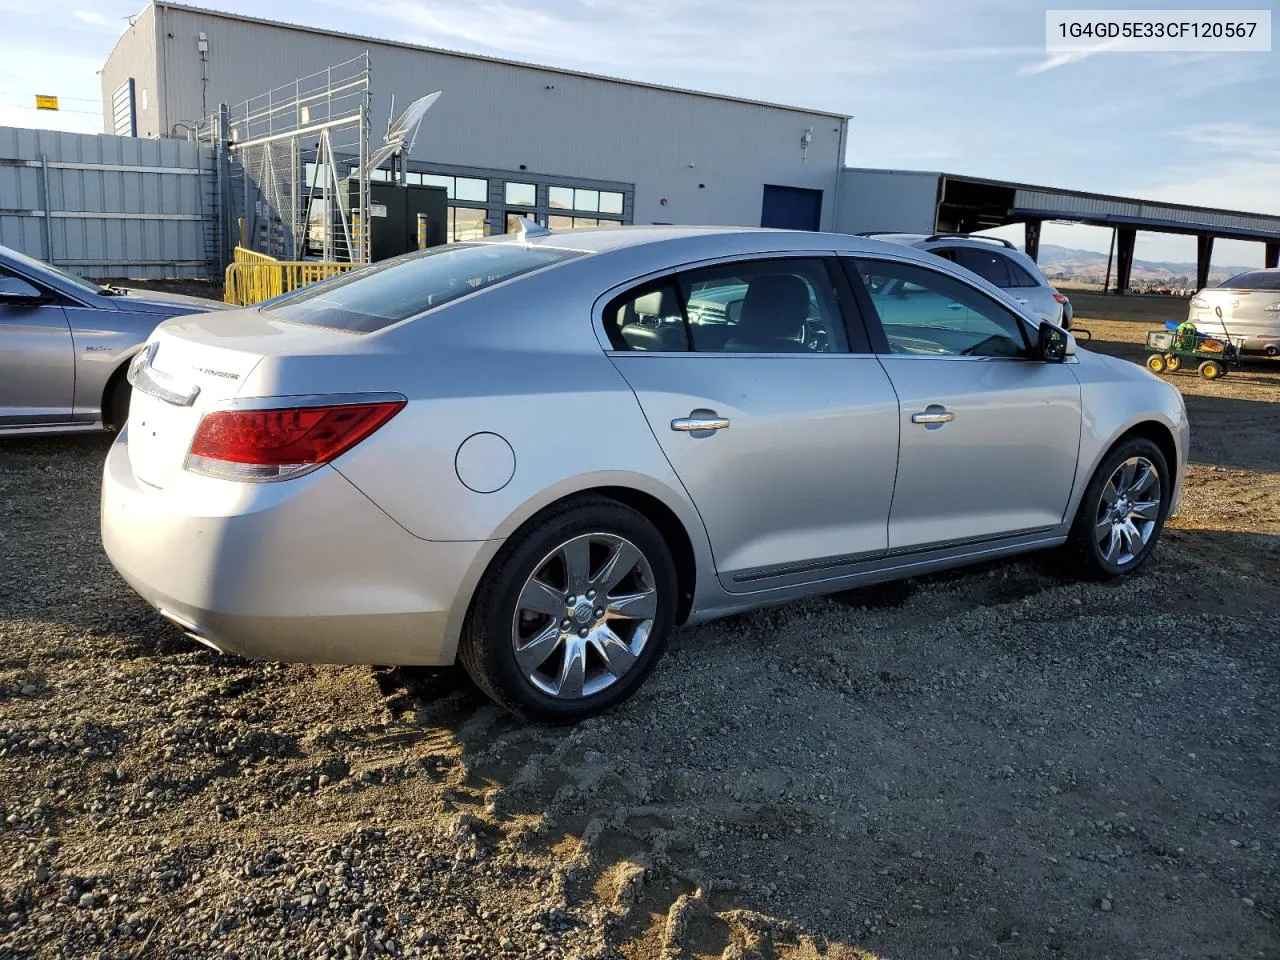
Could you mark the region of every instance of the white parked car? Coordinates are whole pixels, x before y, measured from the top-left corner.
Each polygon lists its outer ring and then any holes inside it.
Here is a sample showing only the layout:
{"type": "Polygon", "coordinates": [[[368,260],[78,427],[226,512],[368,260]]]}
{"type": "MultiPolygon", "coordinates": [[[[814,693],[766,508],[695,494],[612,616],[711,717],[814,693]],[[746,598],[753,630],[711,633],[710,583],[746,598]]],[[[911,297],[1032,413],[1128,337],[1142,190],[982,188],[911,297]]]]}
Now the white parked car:
{"type": "Polygon", "coordinates": [[[1190,301],[1188,319],[1195,324],[1198,332],[1216,336],[1230,337],[1235,342],[1243,341],[1244,351],[1261,352],[1272,357],[1280,355],[1280,268],[1252,270],[1227,279],[1217,286],[1200,290],[1190,301]]]}

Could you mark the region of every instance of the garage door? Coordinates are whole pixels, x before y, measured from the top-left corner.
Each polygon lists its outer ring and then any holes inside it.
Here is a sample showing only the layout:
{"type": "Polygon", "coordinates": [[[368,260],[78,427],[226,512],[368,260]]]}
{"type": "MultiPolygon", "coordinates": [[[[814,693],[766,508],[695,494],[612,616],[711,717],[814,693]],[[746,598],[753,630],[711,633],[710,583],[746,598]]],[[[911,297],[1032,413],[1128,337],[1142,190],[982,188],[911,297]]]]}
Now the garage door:
{"type": "Polygon", "coordinates": [[[818,190],[765,184],[764,188],[761,227],[809,230],[816,231],[820,229],[822,191],[818,190]]]}

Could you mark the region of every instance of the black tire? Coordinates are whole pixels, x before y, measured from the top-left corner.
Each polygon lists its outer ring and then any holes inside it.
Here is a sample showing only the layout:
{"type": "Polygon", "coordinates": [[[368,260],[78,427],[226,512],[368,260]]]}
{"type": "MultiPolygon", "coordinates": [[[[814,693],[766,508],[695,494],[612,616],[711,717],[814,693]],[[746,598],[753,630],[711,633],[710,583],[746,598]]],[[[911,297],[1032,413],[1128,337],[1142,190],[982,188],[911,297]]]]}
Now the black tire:
{"type": "Polygon", "coordinates": [[[1201,377],[1207,380],[1216,380],[1225,375],[1225,367],[1219,362],[1215,360],[1205,360],[1199,365],[1198,370],[1201,377]]]}
{"type": "Polygon", "coordinates": [[[1084,493],[1070,534],[1069,547],[1074,571],[1085,579],[1106,580],[1133,574],[1146,564],[1154,551],[1167,516],[1173,487],[1173,478],[1163,453],[1155,443],[1143,437],[1130,437],[1117,444],[1101,462],[1084,493]],[[1159,477],[1160,502],[1157,516],[1140,552],[1132,554],[1132,559],[1124,562],[1113,562],[1107,558],[1095,532],[1103,518],[1103,494],[1118,468],[1134,457],[1145,459],[1153,465],[1159,477]]]}
{"type": "Polygon", "coordinates": [[[633,694],[649,675],[666,646],[675,624],[678,585],[673,558],[661,534],[641,513],[607,498],[591,496],[575,499],[548,509],[525,524],[503,547],[480,582],[460,638],[458,659],[477,686],[502,707],[523,718],[554,723],[571,723],[613,707],[633,694]],[[534,685],[517,662],[513,637],[521,590],[561,544],[588,534],[622,537],[638,549],[651,570],[657,605],[650,631],[633,664],[607,687],[590,695],[567,699],[558,698],[534,685]]]}
{"type": "Polygon", "coordinates": [[[129,413],[132,388],[125,377],[119,376],[110,390],[106,407],[106,422],[108,427],[117,431],[123,429],[129,413]]]}
{"type": "Polygon", "coordinates": [[[1166,359],[1159,353],[1149,355],[1146,362],[1146,365],[1150,371],[1158,375],[1164,372],[1167,366],[1166,359]]]}

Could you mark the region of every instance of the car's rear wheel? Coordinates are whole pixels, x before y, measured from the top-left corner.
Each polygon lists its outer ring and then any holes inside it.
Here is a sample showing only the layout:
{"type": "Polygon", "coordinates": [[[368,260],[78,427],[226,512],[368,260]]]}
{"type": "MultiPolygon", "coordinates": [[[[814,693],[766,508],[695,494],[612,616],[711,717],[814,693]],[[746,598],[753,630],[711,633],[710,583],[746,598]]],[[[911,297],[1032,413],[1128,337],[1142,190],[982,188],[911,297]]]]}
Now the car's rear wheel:
{"type": "Polygon", "coordinates": [[[1145,564],[1153,552],[1167,515],[1173,482],[1160,447],[1145,437],[1131,437],[1117,445],[1102,462],[1085,491],[1072,530],[1071,541],[1083,575],[1091,579],[1108,579],[1134,573],[1145,564]]]}
{"type": "Polygon", "coordinates": [[[485,693],[512,712],[530,719],[568,723],[607,709],[633,694],[659,659],[674,626],[677,591],[675,565],[663,537],[644,516],[624,505],[600,497],[568,502],[537,517],[514,535],[482,579],[460,641],[459,657],[468,674],[485,693]]]}

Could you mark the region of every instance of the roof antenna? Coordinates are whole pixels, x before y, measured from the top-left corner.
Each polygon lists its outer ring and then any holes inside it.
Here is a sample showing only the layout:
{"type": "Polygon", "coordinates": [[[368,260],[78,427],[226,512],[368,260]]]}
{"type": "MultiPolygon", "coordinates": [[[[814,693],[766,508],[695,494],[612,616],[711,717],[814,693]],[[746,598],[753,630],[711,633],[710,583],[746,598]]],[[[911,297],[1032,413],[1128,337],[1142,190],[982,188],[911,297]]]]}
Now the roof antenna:
{"type": "Polygon", "coordinates": [[[517,241],[528,246],[530,238],[547,236],[551,235],[551,231],[534,220],[523,216],[518,223],[516,235],[517,241]]]}

